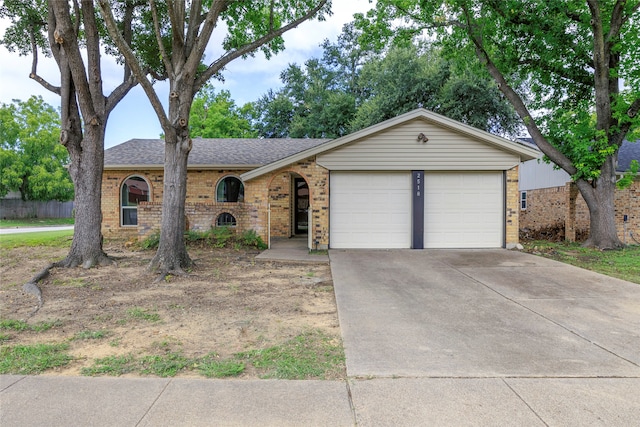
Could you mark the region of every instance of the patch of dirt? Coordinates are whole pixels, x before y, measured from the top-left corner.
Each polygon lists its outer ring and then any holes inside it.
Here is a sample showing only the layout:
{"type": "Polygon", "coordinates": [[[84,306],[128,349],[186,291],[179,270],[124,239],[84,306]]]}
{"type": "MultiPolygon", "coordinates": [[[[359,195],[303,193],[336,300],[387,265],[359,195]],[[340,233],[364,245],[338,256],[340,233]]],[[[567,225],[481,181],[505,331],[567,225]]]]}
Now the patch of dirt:
{"type": "MultiPolygon", "coordinates": [[[[129,250],[119,243],[105,244],[106,253],[117,258],[117,265],[88,269],[53,269],[49,277],[39,283],[45,304],[34,316],[28,317],[38,303],[35,297],[22,291],[22,285],[51,261],[64,258],[67,249],[34,248],[5,251],[0,255],[0,318],[26,320],[30,325],[42,322],[57,322],[57,326],[44,332],[2,330],[3,334],[12,336],[4,345],[67,342],[70,346],[70,353],[77,359],[68,366],[52,372],[57,375],[79,375],[82,367],[92,366],[94,359],[128,354],[147,355],[180,352],[187,357],[198,357],[214,351],[223,359],[241,351],[270,347],[310,330],[318,330],[339,340],[340,333],[329,265],[306,265],[255,261],[256,251],[197,248],[189,251],[196,264],[188,277],[170,277],[165,281],[153,283],[157,276],[145,270],[155,252],[129,250]],[[84,331],[105,331],[105,339],[73,339],[84,331]],[[157,321],[142,318],[140,312],[159,316],[157,321]]],[[[255,372],[246,372],[239,378],[256,378],[255,372]]],[[[197,372],[185,372],[178,376],[198,376],[197,372]]]]}
{"type": "MultiPolygon", "coordinates": [[[[520,242],[528,242],[537,240],[541,240],[553,242],[561,242],[565,241],[565,229],[564,224],[557,224],[550,226],[536,229],[524,228],[520,230],[520,242]]],[[[588,238],[589,234],[588,230],[584,229],[578,229],[576,232],[576,241],[580,242],[584,241],[588,238]]]]}

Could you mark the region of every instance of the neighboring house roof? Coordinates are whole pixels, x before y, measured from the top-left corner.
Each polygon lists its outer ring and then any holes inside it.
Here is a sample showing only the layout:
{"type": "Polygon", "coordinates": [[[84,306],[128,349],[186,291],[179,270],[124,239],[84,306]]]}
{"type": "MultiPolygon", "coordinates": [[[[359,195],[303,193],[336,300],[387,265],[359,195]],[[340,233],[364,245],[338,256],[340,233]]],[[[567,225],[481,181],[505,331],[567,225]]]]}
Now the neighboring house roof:
{"type": "MultiPolygon", "coordinates": [[[[192,169],[253,169],[323,144],[331,140],[325,139],[210,139],[194,138],[188,161],[188,167],[192,169]]],[[[105,150],[104,168],[108,170],[121,169],[153,169],[162,168],[164,164],[164,139],[132,139],[123,143],[105,150]]]]}
{"type": "MultiPolygon", "coordinates": [[[[624,140],[618,152],[618,161],[616,169],[617,174],[626,172],[629,168],[632,160],[636,160],[640,163],[640,140],[633,142],[626,140],[624,140]]],[[[532,138],[520,138],[519,142],[523,143],[539,151],[539,149],[532,138]]],[[[540,158],[542,154],[540,151],[540,158]]]]}
{"type": "Polygon", "coordinates": [[[470,137],[519,156],[522,161],[538,158],[538,151],[523,144],[505,139],[424,109],[420,108],[380,123],[320,145],[308,149],[242,174],[241,179],[249,180],[309,157],[337,149],[343,146],[416,119],[421,119],[470,137]]]}
{"type": "Polygon", "coordinates": [[[626,172],[630,167],[631,161],[634,160],[640,162],[640,140],[633,142],[634,143],[625,140],[619,150],[618,155],[618,164],[616,170],[618,172],[626,172]]]}

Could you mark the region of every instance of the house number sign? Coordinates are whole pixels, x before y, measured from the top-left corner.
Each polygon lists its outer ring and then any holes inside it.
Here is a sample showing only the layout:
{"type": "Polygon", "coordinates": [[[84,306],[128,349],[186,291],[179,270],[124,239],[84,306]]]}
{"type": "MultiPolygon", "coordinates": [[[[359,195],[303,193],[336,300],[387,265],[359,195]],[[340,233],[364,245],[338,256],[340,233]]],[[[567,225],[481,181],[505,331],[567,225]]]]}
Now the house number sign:
{"type": "Polygon", "coordinates": [[[424,245],[424,171],[412,171],[412,195],[413,193],[412,202],[412,249],[423,249],[424,245]]]}

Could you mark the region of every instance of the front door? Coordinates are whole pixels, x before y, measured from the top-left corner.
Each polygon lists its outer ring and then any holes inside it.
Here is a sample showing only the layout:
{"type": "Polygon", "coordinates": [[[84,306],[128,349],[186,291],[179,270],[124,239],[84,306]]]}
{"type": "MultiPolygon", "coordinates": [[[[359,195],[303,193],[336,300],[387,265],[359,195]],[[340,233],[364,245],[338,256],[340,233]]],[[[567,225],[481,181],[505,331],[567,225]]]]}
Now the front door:
{"type": "Polygon", "coordinates": [[[308,185],[303,178],[294,178],[294,234],[308,234],[308,220],[309,198],[309,190],[308,185]]]}

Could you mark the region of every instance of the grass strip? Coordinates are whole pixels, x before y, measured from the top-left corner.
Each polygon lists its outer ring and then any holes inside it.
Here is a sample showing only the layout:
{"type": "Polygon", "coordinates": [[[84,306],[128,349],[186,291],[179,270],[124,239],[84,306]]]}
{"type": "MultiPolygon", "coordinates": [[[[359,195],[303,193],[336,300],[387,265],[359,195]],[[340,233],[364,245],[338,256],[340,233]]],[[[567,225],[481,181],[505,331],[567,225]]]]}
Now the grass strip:
{"type": "Polygon", "coordinates": [[[0,347],[0,374],[38,374],[50,369],[66,365],[74,358],[65,352],[70,347],[66,344],[36,344],[34,345],[18,345],[14,346],[0,347]]]}

